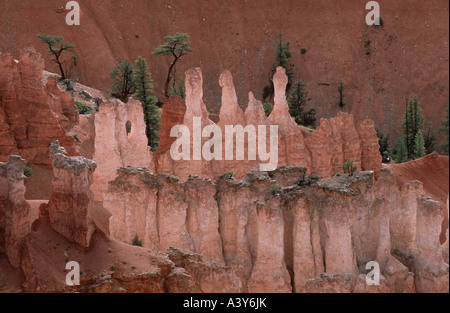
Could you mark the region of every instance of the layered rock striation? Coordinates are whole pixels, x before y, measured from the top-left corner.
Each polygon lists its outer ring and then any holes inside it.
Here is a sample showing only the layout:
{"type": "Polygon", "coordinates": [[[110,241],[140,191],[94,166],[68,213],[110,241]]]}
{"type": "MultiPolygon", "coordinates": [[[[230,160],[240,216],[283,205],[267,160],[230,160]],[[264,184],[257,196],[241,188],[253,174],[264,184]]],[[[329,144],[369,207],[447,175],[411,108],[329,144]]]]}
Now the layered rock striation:
{"type": "Polygon", "coordinates": [[[175,176],[155,175],[144,169],[123,168],[119,170],[119,177],[110,183],[104,207],[113,212],[114,223],[110,224],[112,237],[129,242],[137,233],[146,247],[164,250],[168,247],[182,247],[188,252],[201,254],[206,258],[232,267],[242,283],[242,290],[250,292],[319,292],[323,291],[356,292],[442,292],[448,290],[448,265],[443,261],[439,235],[443,217],[440,204],[424,194],[422,184],[416,180],[399,187],[388,169],[382,169],[376,181],[373,172],[361,172],[353,176],[345,175],[315,182],[307,181],[305,167],[282,167],[274,171],[252,171],[241,181],[226,176],[215,182],[191,176],[187,182],[179,182],[175,176]],[[378,262],[381,270],[381,285],[371,288],[365,284],[366,264],[372,261],[378,262]],[[136,219],[143,222],[139,230],[134,228],[136,219]],[[196,186],[194,195],[191,184],[196,186]],[[136,192],[144,196],[136,198],[136,192]]]}

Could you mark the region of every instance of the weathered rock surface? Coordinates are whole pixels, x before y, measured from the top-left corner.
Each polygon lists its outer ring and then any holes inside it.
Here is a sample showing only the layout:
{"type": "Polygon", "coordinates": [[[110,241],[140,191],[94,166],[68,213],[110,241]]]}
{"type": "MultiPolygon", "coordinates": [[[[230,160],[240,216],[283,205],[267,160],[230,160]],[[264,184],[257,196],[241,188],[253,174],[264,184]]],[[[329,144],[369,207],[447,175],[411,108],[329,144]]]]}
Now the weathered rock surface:
{"type": "Polygon", "coordinates": [[[93,179],[93,173],[98,165],[94,161],[81,157],[67,157],[65,149],[59,145],[58,141],[51,143],[51,155],[53,162],[53,176],[52,183],[53,189],[52,196],[48,204],[48,208],[50,223],[51,227],[70,241],[76,242],[83,247],[89,247],[90,239],[95,229],[90,215],[94,205],[93,193],[90,189],[93,179]]]}
{"type": "Polygon", "coordinates": [[[93,158],[99,167],[94,174],[94,183],[92,187],[96,201],[102,201],[104,193],[108,187],[108,182],[115,178],[117,169],[128,166],[141,167],[145,167],[154,172],[154,169],[145,130],[146,128],[143,116],[143,111],[140,102],[131,99],[125,104],[118,100],[111,100],[102,104],[99,108],[99,112],[95,114],[95,139],[94,148],[95,150],[93,158]]]}
{"type": "MultiPolygon", "coordinates": [[[[258,169],[268,161],[262,159],[258,152],[255,160],[250,160],[249,153],[253,149],[249,142],[249,136],[245,135],[243,148],[236,145],[236,134],[232,133],[233,144],[226,145],[226,126],[241,126],[245,129],[253,127],[258,135],[260,125],[266,128],[266,152],[270,151],[269,125],[278,126],[278,134],[272,134],[278,144],[278,165],[306,166],[309,173],[327,178],[341,172],[343,163],[348,160],[352,160],[359,170],[371,170],[377,172],[381,167],[381,157],[378,150],[378,139],[373,122],[366,120],[357,129],[352,114],[340,112],[337,117],[329,120],[321,119],[319,127],[309,136],[305,138],[301,127],[297,125],[290,115],[285,93],[287,80],[284,68],[279,67],[274,77],[275,95],[275,106],[270,116],[266,118],[261,101],[256,100],[252,93],[249,93],[249,103],[244,114],[238,104],[232,77],[230,71],[224,71],[219,80],[222,90],[222,105],[217,125],[221,131],[222,151],[220,159],[205,160],[202,156],[194,157],[193,150],[196,140],[200,150],[209,138],[193,132],[194,117],[201,119],[202,130],[205,126],[217,126],[208,117],[202,98],[202,71],[197,68],[186,71],[186,89],[188,93],[184,107],[179,98],[170,98],[163,107],[161,140],[162,144],[155,155],[156,171],[177,175],[183,182],[192,174],[216,179],[226,172],[232,171],[237,179],[243,179],[250,170],[258,169]],[[170,138],[170,130],[177,125],[186,125],[190,132],[190,160],[172,160],[169,150],[176,138],[170,138]],[[227,160],[225,150],[233,150],[233,160],[227,160]],[[244,160],[237,160],[237,150],[243,150],[244,160]]],[[[257,135],[254,148],[259,152],[259,140],[257,135]]]]}
{"type": "Polygon", "coordinates": [[[54,78],[45,83],[43,74],[44,62],[40,54],[31,49],[25,49],[21,54],[18,61],[8,54],[0,54],[0,160],[6,161],[10,154],[19,154],[30,163],[50,166],[49,147],[51,142],[57,139],[64,145],[70,155],[78,155],[74,138],[67,135],[65,128],[78,120],[78,112],[70,93],[62,92],[58,87],[54,78]]]}
{"type": "Polygon", "coordinates": [[[30,207],[24,196],[25,192],[24,179],[26,178],[23,173],[25,162],[20,156],[13,155],[9,157],[8,163],[4,163],[0,162],[0,253],[5,253],[11,265],[15,268],[20,267],[21,259],[21,252],[26,236],[30,231],[30,207]]]}
{"type": "MultiPolygon", "coordinates": [[[[440,204],[425,195],[421,183],[414,181],[400,187],[387,169],[380,170],[378,181],[372,171],[360,172],[353,176],[343,175],[313,183],[305,181],[306,167],[283,167],[273,171],[251,171],[243,181],[224,176],[216,182],[192,177],[182,184],[175,176],[155,175],[143,169],[121,169],[119,177],[112,183],[107,195],[112,201],[105,202],[106,208],[122,218],[136,214],[140,216],[129,220],[147,219],[153,226],[141,226],[143,238],[159,238],[156,244],[144,240],[145,247],[182,247],[188,251],[204,254],[206,260],[222,261],[233,269],[240,281],[244,292],[324,292],[328,291],[351,292],[445,292],[448,288],[448,264],[443,262],[439,234],[443,217],[440,204]],[[381,286],[365,286],[366,264],[371,261],[379,262],[381,272],[381,286]],[[137,191],[144,197],[128,206],[123,204],[114,207],[121,199],[130,199],[137,191]]],[[[134,226],[125,219],[117,233],[125,233],[134,226]]],[[[128,232],[128,240],[134,235],[128,232]]],[[[181,271],[177,277],[187,274],[181,271]]]]}

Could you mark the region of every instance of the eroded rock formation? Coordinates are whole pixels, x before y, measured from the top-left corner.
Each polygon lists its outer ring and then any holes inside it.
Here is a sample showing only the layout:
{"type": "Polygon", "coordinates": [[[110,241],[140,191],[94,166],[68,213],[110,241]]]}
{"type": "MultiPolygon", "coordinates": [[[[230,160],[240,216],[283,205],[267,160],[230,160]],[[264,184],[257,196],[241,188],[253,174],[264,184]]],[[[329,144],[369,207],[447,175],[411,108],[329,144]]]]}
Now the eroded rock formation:
{"type": "Polygon", "coordinates": [[[78,112],[70,93],[62,92],[56,84],[56,78],[45,81],[43,76],[44,62],[40,54],[31,49],[25,49],[21,54],[19,60],[15,60],[11,55],[0,53],[0,160],[6,161],[9,155],[19,154],[30,163],[52,166],[49,154],[49,147],[51,142],[57,139],[64,145],[70,155],[78,155],[75,145],[75,139],[67,135],[64,128],[77,121],[78,117],[78,112]]]}
{"type": "Polygon", "coordinates": [[[143,110],[140,102],[131,99],[125,104],[118,100],[111,100],[100,105],[99,112],[95,114],[95,141],[94,148],[95,150],[93,158],[98,163],[98,168],[94,175],[94,183],[92,187],[96,200],[103,201],[103,194],[107,188],[108,182],[115,178],[117,169],[128,166],[145,167],[154,172],[153,163],[151,157],[145,130],[146,128],[143,115],[143,110]]]}
{"type": "MultiPolygon", "coordinates": [[[[275,105],[270,117],[266,117],[261,103],[254,98],[253,94],[249,92],[249,101],[245,114],[238,105],[231,72],[226,71],[221,74],[219,81],[222,91],[222,105],[217,125],[221,131],[222,150],[220,159],[205,160],[200,156],[195,157],[193,152],[195,136],[199,137],[198,143],[202,148],[207,138],[193,132],[194,117],[200,118],[202,127],[216,125],[207,117],[206,108],[202,100],[202,74],[200,69],[192,69],[186,72],[186,89],[188,93],[184,107],[179,99],[170,99],[163,108],[163,113],[161,139],[162,145],[155,156],[156,171],[178,176],[184,182],[190,174],[216,179],[226,172],[231,171],[241,180],[251,170],[260,168],[260,164],[266,164],[267,160],[262,161],[258,152],[255,160],[249,159],[249,153],[252,147],[249,143],[249,136],[245,135],[243,148],[236,145],[236,134],[232,133],[233,143],[226,143],[226,126],[241,126],[245,129],[252,126],[258,133],[260,124],[266,128],[266,149],[270,152],[269,125],[278,126],[278,134],[273,134],[278,143],[278,165],[306,166],[311,174],[327,178],[341,172],[343,163],[348,160],[352,160],[359,170],[371,170],[377,172],[381,167],[381,157],[378,151],[378,140],[373,122],[367,120],[357,128],[351,114],[340,112],[337,117],[329,120],[321,119],[320,125],[311,136],[304,137],[301,127],[297,125],[290,115],[285,93],[287,80],[284,68],[279,67],[274,77],[275,97],[275,105]],[[190,132],[190,161],[182,160],[174,161],[169,154],[170,146],[176,138],[169,139],[170,131],[175,125],[186,125],[190,132]],[[226,159],[226,149],[233,150],[233,160],[226,159]],[[244,160],[237,160],[237,150],[243,150],[244,160]]],[[[260,145],[256,135],[255,150],[260,145]]]]}
{"type": "Polygon", "coordinates": [[[51,227],[70,241],[76,242],[83,247],[88,247],[90,242],[91,237],[95,229],[94,224],[91,218],[91,213],[94,203],[93,194],[90,189],[93,179],[93,174],[97,166],[94,161],[81,157],[67,157],[65,149],[59,145],[58,141],[51,143],[51,155],[53,163],[53,176],[52,183],[53,189],[52,196],[48,205],[49,218],[51,227]]]}
{"type": "Polygon", "coordinates": [[[19,268],[21,261],[21,252],[26,236],[30,231],[30,207],[24,198],[25,192],[24,179],[26,178],[23,173],[25,162],[20,156],[13,155],[9,157],[8,163],[0,163],[0,253],[5,253],[10,263],[15,268],[19,268]]]}
{"type": "MultiPolygon", "coordinates": [[[[382,279],[376,291],[405,292],[416,291],[423,292],[448,291],[448,264],[443,262],[441,246],[439,242],[440,227],[443,217],[440,204],[425,195],[421,183],[416,180],[399,188],[389,170],[383,168],[377,181],[373,172],[361,172],[353,176],[343,175],[313,183],[305,181],[306,167],[283,167],[274,171],[251,171],[243,181],[225,177],[215,182],[192,177],[185,183],[181,183],[174,177],[163,175],[154,175],[143,169],[121,168],[119,177],[110,183],[108,196],[112,200],[104,203],[107,209],[118,211],[117,215],[123,226],[117,229],[118,235],[127,235],[125,230],[133,227],[132,223],[122,219],[130,216],[131,206],[141,218],[159,216],[158,223],[154,217],[145,219],[157,224],[146,229],[158,229],[158,234],[143,234],[145,247],[156,247],[148,238],[159,238],[159,245],[182,246],[189,251],[209,255],[207,259],[223,259],[226,265],[231,266],[242,283],[242,290],[252,292],[300,292],[323,291],[368,292],[370,288],[364,285],[367,263],[374,260],[380,264],[382,279]],[[137,193],[151,196],[151,202],[146,195],[129,206],[125,203],[115,206],[119,198],[130,199],[137,193]],[[196,189],[194,198],[190,188],[193,182],[203,187],[196,189]],[[202,220],[204,232],[195,227],[202,220]],[[168,227],[177,229],[175,238],[168,227]],[[189,204],[195,198],[194,212],[189,204]],[[208,249],[197,242],[208,242],[208,249]],[[217,224],[220,240],[216,238],[217,224]],[[195,224],[191,219],[195,213],[195,224]]],[[[128,241],[135,233],[128,232],[128,241]]]]}

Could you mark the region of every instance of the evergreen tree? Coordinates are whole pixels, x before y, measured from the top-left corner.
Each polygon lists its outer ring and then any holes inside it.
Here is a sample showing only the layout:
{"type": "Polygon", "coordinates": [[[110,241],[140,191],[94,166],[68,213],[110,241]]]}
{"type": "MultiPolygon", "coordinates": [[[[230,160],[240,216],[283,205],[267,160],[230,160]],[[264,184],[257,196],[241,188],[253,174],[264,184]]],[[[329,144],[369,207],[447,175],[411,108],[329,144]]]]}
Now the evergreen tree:
{"type": "Polygon", "coordinates": [[[173,72],[178,61],[184,56],[192,52],[189,41],[185,41],[189,38],[189,35],[185,33],[178,33],[174,36],[166,36],[163,38],[167,41],[165,43],[159,46],[154,50],[153,55],[159,56],[157,55],[170,56],[174,58],[169,68],[168,75],[166,80],[164,92],[167,99],[169,96],[170,92],[169,88],[172,77],[172,72],[173,72]]]}
{"type": "Polygon", "coordinates": [[[148,144],[151,148],[152,151],[156,151],[159,144],[159,132],[161,125],[160,113],[156,104],[158,100],[153,94],[153,82],[148,69],[148,65],[145,59],[141,57],[137,58],[133,71],[133,83],[136,88],[134,95],[136,99],[140,101],[142,105],[144,113],[144,118],[146,126],[146,133],[148,140],[148,144]]]}
{"type": "Polygon", "coordinates": [[[382,157],[384,162],[386,160],[388,155],[389,155],[390,135],[390,133],[384,134],[384,132],[377,128],[376,131],[377,135],[379,139],[379,146],[380,146],[379,150],[382,157]]]}
{"type": "Polygon", "coordinates": [[[443,150],[443,154],[445,155],[449,155],[449,109],[447,106],[446,111],[446,117],[445,119],[441,121],[441,128],[439,128],[439,130],[442,134],[446,135],[446,140],[440,144],[441,149],[443,150]]]}
{"type": "Polygon", "coordinates": [[[408,159],[408,153],[405,141],[402,135],[397,141],[395,145],[394,152],[394,158],[397,163],[403,163],[407,161],[408,159]]]}
{"type": "MultiPolygon", "coordinates": [[[[61,55],[63,51],[73,51],[74,45],[67,43],[63,43],[63,38],[59,36],[52,36],[45,34],[38,34],[37,36],[43,43],[47,44],[49,49],[48,52],[54,56],[55,58],[54,62],[58,64],[61,74],[61,79],[66,81],[66,74],[63,68],[62,64],[65,62],[61,60],[61,55]],[[54,47],[61,42],[59,48],[54,47]]],[[[74,55],[73,59],[76,64],[76,58],[74,55]]]]}
{"type": "Polygon", "coordinates": [[[178,96],[184,99],[185,99],[186,95],[185,94],[185,80],[183,77],[177,78],[175,77],[170,88],[170,95],[173,96],[178,96]]]}
{"type": "Polygon", "coordinates": [[[131,63],[125,58],[121,63],[115,65],[115,66],[111,72],[110,76],[113,82],[112,89],[112,94],[123,102],[127,102],[129,97],[134,93],[136,89],[133,80],[133,67],[131,63]]]}
{"type": "Polygon", "coordinates": [[[295,82],[292,92],[288,99],[289,108],[290,114],[295,120],[298,125],[309,126],[315,126],[316,116],[315,118],[316,111],[315,109],[311,109],[305,112],[304,107],[306,104],[308,92],[307,93],[306,86],[307,86],[305,82],[301,80],[295,82]]]}
{"type": "Polygon", "coordinates": [[[432,127],[432,123],[430,122],[429,122],[427,130],[425,134],[423,134],[424,140],[425,142],[426,154],[430,154],[436,151],[436,141],[437,137],[432,127]]]}
{"type": "Polygon", "coordinates": [[[274,76],[276,72],[276,68],[280,66],[285,68],[287,77],[288,77],[288,82],[286,87],[286,91],[289,91],[292,83],[293,70],[293,66],[289,62],[292,56],[289,50],[290,48],[290,43],[283,43],[282,37],[284,36],[280,32],[277,36],[279,41],[275,49],[275,62],[272,68],[271,75],[269,79],[269,85],[264,87],[263,92],[263,98],[264,100],[272,98],[274,94],[273,76],[274,76]]]}
{"type": "Polygon", "coordinates": [[[403,125],[402,125],[405,137],[405,143],[407,148],[408,156],[414,154],[415,140],[417,134],[420,129],[422,129],[424,121],[424,117],[421,113],[422,110],[419,106],[419,102],[417,97],[414,97],[414,99],[410,100],[405,113],[403,125]]]}
{"type": "Polygon", "coordinates": [[[419,130],[416,135],[415,140],[414,151],[414,155],[416,159],[423,157],[427,154],[426,152],[424,136],[421,130],[419,130]]]}

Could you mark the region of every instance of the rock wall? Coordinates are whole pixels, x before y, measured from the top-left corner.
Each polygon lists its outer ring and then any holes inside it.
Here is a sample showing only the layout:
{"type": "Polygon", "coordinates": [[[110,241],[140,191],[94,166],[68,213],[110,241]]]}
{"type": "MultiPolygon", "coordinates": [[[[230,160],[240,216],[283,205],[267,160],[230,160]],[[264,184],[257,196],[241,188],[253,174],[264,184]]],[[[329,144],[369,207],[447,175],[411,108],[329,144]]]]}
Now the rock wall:
{"type": "Polygon", "coordinates": [[[94,161],[81,157],[67,157],[65,149],[59,145],[58,141],[51,143],[51,155],[53,162],[53,177],[52,182],[53,190],[51,198],[48,204],[48,209],[50,224],[53,229],[70,241],[76,242],[83,247],[88,247],[92,235],[95,230],[91,215],[94,204],[94,198],[90,187],[93,181],[93,173],[97,166],[94,161]]]}
{"type": "Polygon", "coordinates": [[[315,182],[302,179],[306,173],[305,167],[282,167],[273,171],[252,171],[241,181],[226,176],[215,182],[191,176],[186,183],[181,182],[175,177],[160,174],[155,175],[144,169],[123,168],[119,172],[119,177],[111,183],[103,204],[119,222],[110,223],[112,238],[131,240],[137,232],[133,220],[143,221],[139,231],[145,247],[153,248],[182,247],[188,252],[201,254],[206,258],[232,267],[242,284],[242,292],[321,292],[328,291],[351,292],[448,292],[448,265],[443,261],[439,235],[443,217],[439,203],[424,195],[422,183],[415,181],[399,187],[387,168],[381,170],[377,181],[373,172],[360,172],[353,176],[343,175],[315,182]],[[379,262],[381,271],[380,286],[371,287],[365,284],[366,264],[371,261],[379,262]]]}
{"type": "MultiPolygon", "coordinates": [[[[342,166],[345,161],[352,160],[359,170],[371,170],[377,172],[382,166],[374,123],[367,119],[357,128],[351,114],[340,112],[337,117],[329,120],[321,118],[320,125],[311,136],[304,137],[301,127],[297,125],[290,115],[285,93],[287,80],[284,68],[279,67],[274,77],[275,97],[275,106],[270,116],[266,118],[261,102],[257,101],[251,92],[249,95],[249,102],[245,114],[238,105],[231,72],[226,71],[221,74],[219,81],[222,91],[222,104],[217,125],[207,117],[206,108],[202,100],[203,92],[202,72],[199,68],[186,71],[186,85],[187,95],[184,107],[180,99],[170,98],[163,108],[161,138],[161,145],[155,155],[156,172],[177,175],[183,182],[192,174],[216,179],[226,172],[232,171],[238,179],[244,178],[249,171],[269,162],[261,160],[258,152],[254,160],[249,159],[249,151],[254,151],[249,144],[248,134],[244,140],[244,148],[236,147],[236,134],[232,135],[234,145],[226,146],[226,127],[239,125],[246,129],[254,126],[258,134],[258,125],[265,126],[267,136],[265,149],[270,152],[269,126],[274,125],[278,127],[278,134],[273,136],[278,147],[278,165],[306,166],[309,173],[327,178],[343,171],[342,166]],[[211,161],[201,158],[196,160],[193,151],[195,136],[203,139],[197,139],[202,147],[210,136],[206,138],[199,134],[193,134],[194,117],[200,118],[202,129],[209,125],[213,129],[221,131],[222,148],[219,159],[214,157],[211,161]],[[169,151],[176,138],[170,138],[170,131],[176,125],[184,125],[188,127],[190,136],[190,160],[173,160],[169,151]],[[226,149],[233,150],[233,160],[226,159],[226,149]],[[237,160],[237,151],[242,152],[244,153],[244,160],[237,160]]],[[[258,151],[259,139],[256,135],[255,149],[258,151]]],[[[214,147],[211,152],[218,148],[214,147]]]]}
{"type": "Polygon", "coordinates": [[[0,160],[7,161],[8,155],[19,154],[30,163],[51,166],[49,151],[50,143],[57,139],[65,146],[69,154],[78,155],[74,138],[67,135],[65,130],[70,124],[78,122],[78,112],[70,93],[63,92],[58,88],[55,77],[45,82],[43,74],[44,62],[40,54],[31,49],[24,49],[20,56],[19,60],[15,60],[11,55],[0,53],[0,160]]]}
{"type": "Polygon", "coordinates": [[[30,231],[30,207],[24,196],[25,192],[24,179],[27,179],[23,174],[23,170],[25,166],[25,160],[18,156],[13,155],[9,157],[8,163],[4,163],[0,162],[0,253],[5,253],[12,267],[16,268],[20,267],[21,259],[21,252],[26,236],[30,231]]]}
{"type": "Polygon", "coordinates": [[[98,168],[94,175],[94,183],[92,187],[96,201],[103,201],[103,194],[107,187],[107,183],[115,178],[117,169],[128,166],[139,166],[148,168],[152,171],[154,170],[145,130],[146,128],[141,103],[130,98],[125,104],[118,100],[111,100],[104,103],[99,107],[99,112],[95,114],[95,139],[94,148],[95,150],[93,158],[98,164],[98,168]]]}

